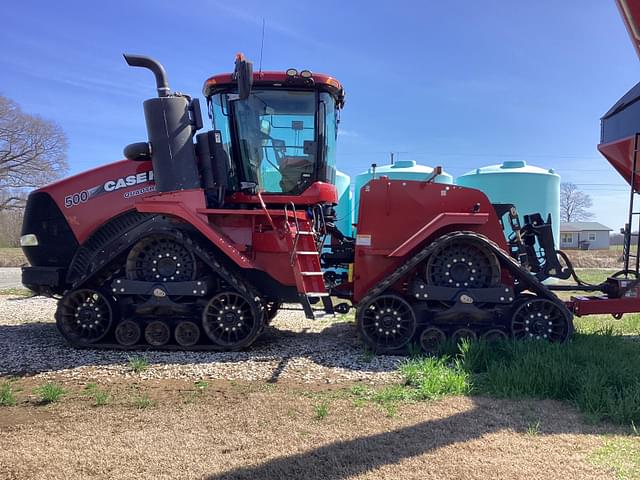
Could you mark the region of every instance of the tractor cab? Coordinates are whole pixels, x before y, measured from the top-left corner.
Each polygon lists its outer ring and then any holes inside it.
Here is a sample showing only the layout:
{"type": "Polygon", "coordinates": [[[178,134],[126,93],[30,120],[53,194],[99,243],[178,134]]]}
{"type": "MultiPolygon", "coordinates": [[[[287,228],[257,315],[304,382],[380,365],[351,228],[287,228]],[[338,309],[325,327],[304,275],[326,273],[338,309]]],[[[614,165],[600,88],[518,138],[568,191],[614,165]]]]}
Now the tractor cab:
{"type": "MultiPolygon", "coordinates": [[[[203,90],[214,132],[218,132],[228,163],[226,193],[240,193],[236,197],[252,196],[259,192],[265,195],[265,202],[270,202],[269,196],[300,196],[317,182],[334,184],[336,171],[336,141],[340,110],[344,102],[344,92],[338,81],[330,76],[292,69],[282,72],[252,72],[251,64],[238,55],[235,73],[212,76],[205,82],[203,90]]],[[[335,202],[335,198],[315,198],[320,201],[335,202]]]]}

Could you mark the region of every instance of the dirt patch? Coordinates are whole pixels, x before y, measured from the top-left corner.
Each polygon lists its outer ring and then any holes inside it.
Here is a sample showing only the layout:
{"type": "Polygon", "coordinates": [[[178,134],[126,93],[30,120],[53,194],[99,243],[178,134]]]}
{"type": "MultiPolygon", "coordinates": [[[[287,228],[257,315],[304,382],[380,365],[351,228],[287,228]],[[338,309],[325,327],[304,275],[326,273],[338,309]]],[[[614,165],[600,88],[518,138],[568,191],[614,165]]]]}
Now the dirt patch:
{"type": "MultiPolygon", "coordinates": [[[[103,407],[90,407],[75,390],[64,402],[46,407],[22,406],[0,409],[0,418],[15,417],[21,421],[3,422],[0,427],[0,478],[181,478],[238,479],[304,478],[308,479],[519,478],[614,478],[611,473],[588,462],[589,453],[603,444],[598,435],[608,428],[585,425],[574,410],[553,401],[512,402],[476,397],[455,397],[432,403],[401,404],[393,417],[373,404],[356,407],[348,397],[296,389],[295,385],[270,387],[247,384],[212,383],[194,399],[186,399],[182,394],[188,383],[170,385],[159,398],[154,391],[161,383],[143,382],[136,387],[157,399],[153,406],[141,409],[123,400],[103,407]],[[315,419],[314,408],[320,401],[328,403],[328,415],[322,420],[315,419]],[[538,426],[532,433],[532,422],[538,426]]],[[[123,394],[128,388],[125,384],[113,387],[123,394]]]]}
{"type": "Polygon", "coordinates": [[[608,250],[563,250],[569,257],[575,268],[604,268],[618,270],[622,269],[623,265],[622,258],[622,250],[613,248],[608,250]]]}

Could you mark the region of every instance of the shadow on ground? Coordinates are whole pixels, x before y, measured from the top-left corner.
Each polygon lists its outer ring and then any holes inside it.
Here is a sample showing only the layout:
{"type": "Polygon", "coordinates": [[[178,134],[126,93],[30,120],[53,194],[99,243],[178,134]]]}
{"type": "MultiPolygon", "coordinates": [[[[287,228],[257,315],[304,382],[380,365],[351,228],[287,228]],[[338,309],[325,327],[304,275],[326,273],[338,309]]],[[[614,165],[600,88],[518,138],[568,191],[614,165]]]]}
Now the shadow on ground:
{"type": "MultiPolygon", "coordinates": [[[[371,434],[333,443],[292,455],[278,457],[257,465],[235,468],[207,477],[208,480],[273,479],[295,478],[333,480],[349,478],[390,465],[396,466],[401,462],[454,444],[472,441],[489,434],[507,430],[530,434],[531,423],[535,417],[544,427],[534,435],[613,433],[620,433],[619,429],[607,425],[585,426],[576,415],[568,412],[566,407],[554,408],[559,406],[554,402],[504,402],[482,397],[471,397],[474,405],[471,409],[442,418],[434,419],[380,433],[371,434]]],[[[539,462],[541,470],[537,472],[545,478],[558,478],[563,469],[561,464],[549,465],[547,457],[531,458],[532,463],[539,462]]],[[[495,465],[469,464],[464,467],[473,472],[474,478],[487,478],[496,476],[495,465]]],[[[464,473],[460,471],[461,458],[450,458],[459,475],[464,473]]],[[[428,472],[413,471],[410,478],[428,477],[428,472]]],[[[511,465],[516,476],[520,478],[515,465],[511,465]]],[[[405,471],[400,467],[397,478],[403,478],[400,472],[405,471]]],[[[437,470],[441,466],[432,466],[437,470]]],[[[513,455],[512,451],[505,455],[513,455]]]]}

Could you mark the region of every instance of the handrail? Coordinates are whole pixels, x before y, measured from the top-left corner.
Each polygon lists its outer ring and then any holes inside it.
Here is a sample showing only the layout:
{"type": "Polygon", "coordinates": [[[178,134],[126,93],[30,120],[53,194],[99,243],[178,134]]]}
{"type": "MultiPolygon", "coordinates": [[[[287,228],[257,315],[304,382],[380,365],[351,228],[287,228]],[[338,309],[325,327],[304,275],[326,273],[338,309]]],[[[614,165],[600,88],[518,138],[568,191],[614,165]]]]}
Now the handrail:
{"type": "Polygon", "coordinates": [[[294,258],[297,252],[297,246],[300,234],[299,222],[297,216],[295,204],[291,201],[286,204],[284,208],[285,218],[285,223],[288,227],[290,232],[290,227],[288,219],[289,215],[288,214],[288,206],[291,205],[291,209],[293,214],[294,219],[296,228],[296,232],[290,258],[290,263],[293,267],[294,262],[294,258]]]}
{"type": "Polygon", "coordinates": [[[257,195],[260,201],[261,207],[274,231],[278,231],[277,230],[276,226],[271,216],[266,207],[266,205],[263,199],[260,190],[259,192],[258,190],[257,195]]]}

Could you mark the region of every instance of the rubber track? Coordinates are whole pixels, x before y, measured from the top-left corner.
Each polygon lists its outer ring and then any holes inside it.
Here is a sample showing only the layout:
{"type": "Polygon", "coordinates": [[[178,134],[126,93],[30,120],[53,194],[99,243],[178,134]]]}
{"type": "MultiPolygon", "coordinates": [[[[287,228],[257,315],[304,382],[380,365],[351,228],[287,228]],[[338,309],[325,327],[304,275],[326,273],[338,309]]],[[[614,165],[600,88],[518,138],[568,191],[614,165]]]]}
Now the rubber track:
{"type": "Polygon", "coordinates": [[[434,252],[444,243],[453,240],[470,240],[481,243],[496,255],[502,265],[506,267],[509,271],[525,288],[535,293],[540,297],[545,298],[555,303],[572,318],[572,314],[558,297],[534,276],[521,266],[518,262],[505,252],[495,243],[483,235],[474,232],[460,231],[441,236],[434,242],[429,244],[417,253],[413,257],[376,285],[362,299],[358,305],[365,305],[375,297],[383,293],[434,252]]]}
{"type": "MultiPolygon", "coordinates": [[[[152,233],[167,235],[172,237],[183,244],[209,266],[214,274],[222,278],[230,287],[243,295],[256,308],[261,318],[262,326],[256,336],[249,344],[243,345],[240,349],[248,348],[261,334],[265,327],[265,310],[260,295],[256,289],[223,266],[219,261],[214,258],[198,243],[193,241],[191,237],[174,228],[170,230],[159,230],[152,233]]],[[[186,348],[176,344],[169,344],[161,346],[156,346],[140,343],[129,347],[114,343],[79,344],[69,341],[76,348],[99,349],[138,350],[145,349],[149,350],[188,351],[234,351],[234,349],[224,348],[214,344],[206,345],[196,345],[186,348]]],[[[110,277],[96,289],[101,290],[111,279],[110,277]]],[[[101,271],[92,272],[92,278],[101,271]]],[[[106,270],[111,266],[107,264],[102,270],[106,270]]],[[[201,333],[206,336],[203,330],[201,333]]]]}

